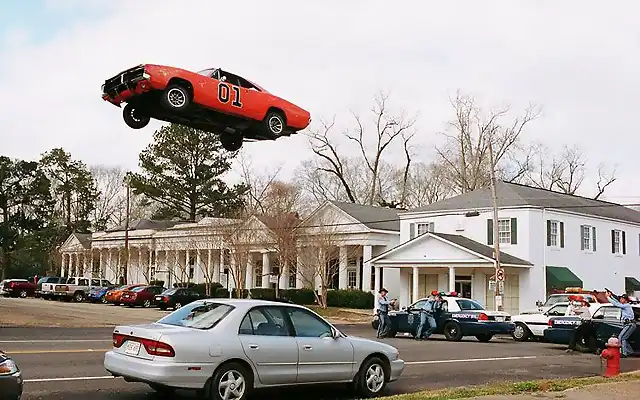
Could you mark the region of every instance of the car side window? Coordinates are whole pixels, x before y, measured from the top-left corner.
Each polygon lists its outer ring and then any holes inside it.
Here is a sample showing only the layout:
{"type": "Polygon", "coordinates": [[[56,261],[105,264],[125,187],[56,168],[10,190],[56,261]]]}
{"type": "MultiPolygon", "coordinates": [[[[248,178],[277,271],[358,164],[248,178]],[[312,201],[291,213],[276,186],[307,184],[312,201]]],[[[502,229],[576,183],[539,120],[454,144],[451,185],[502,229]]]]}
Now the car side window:
{"type": "Polygon", "coordinates": [[[273,336],[291,336],[286,326],[283,311],[280,307],[257,307],[248,312],[241,324],[238,333],[242,335],[273,336]]]}
{"type": "Polygon", "coordinates": [[[78,286],[89,286],[89,280],[84,278],[80,278],[82,279],[78,279],[78,286]]]}
{"type": "Polygon", "coordinates": [[[621,310],[615,307],[603,307],[604,320],[605,319],[610,319],[617,320],[621,319],[621,310]]]}
{"type": "Polygon", "coordinates": [[[426,302],[425,300],[420,300],[413,304],[412,304],[410,308],[414,309],[418,309],[423,308],[426,302]]]}
{"type": "Polygon", "coordinates": [[[557,305],[548,310],[547,315],[550,316],[564,316],[566,313],[568,306],[566,305],[557,305]]]}
{"type": "Polygon", "coordinates": [[[321,338],[333,336],[330,325],[323,321],[313,314],[304,309],[292,308],[288,308],[287,312],[291,320],[296,336],[301,337],[321,338]]]}
{"type": "Polygon", "coordinates": [[[445,313],[449,311],[449,308],[448,303],[446,300],[442,302],[441,305],[442,312],[446,312],[445,313]]]}

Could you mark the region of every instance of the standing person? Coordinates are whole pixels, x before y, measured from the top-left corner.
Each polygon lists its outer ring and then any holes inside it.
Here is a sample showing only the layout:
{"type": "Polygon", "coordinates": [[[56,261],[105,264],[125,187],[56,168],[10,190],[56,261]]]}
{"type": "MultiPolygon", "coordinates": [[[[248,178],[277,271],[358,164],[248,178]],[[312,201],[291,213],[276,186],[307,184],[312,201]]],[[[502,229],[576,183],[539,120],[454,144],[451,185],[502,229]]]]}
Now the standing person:
{"type": "Polygon", "coordinates": [[[606,292],[609,302],[614,306],[621,309],[621,319],[624,325],[618,337],[620,341],[621,347],[622,357],[628,357],[633,355],[633,349],[629,343],[629,339],[636,329],[635,315],[627,294],[624,294],[617,300],[611,291],[607,290],[606,292]]]}
{"type": "Polygon", "coordinates": [[[585,324],[584,321],[591,318],[591,314],[589,308],[590,303],[583,298],[576,297],[572,299],[570,298],[571,302],[565,315],[570,316],[579,316],[581,319],[581,324],[576,328],[575,328],[569,342],[569,346],[566,352],[571,353],[576,350],[576,344],[579,337],[582,340],[585,336],[585,334],[593,327],[589,324],[585,324]]]}
{"type": "Polygon", "coordinates": [[[391,300],[387,300],[388,291],[383,287],[379,292],[380,296],[378,300],[378,306],[379,326],[377,334],[378,339],[383,338],[389,333],[391,327],[391,323],[390,319],[388,315],[389,311],[389,307],[395,303],[395,299],[391,300]]]}
{"type": "Polygon", "coordinates": [[[439,304],[439,293],[434,291],[429,298],[424,304],[420,310],[420,320],[415,339],[418,340],[423,340],[428,339],[435,330],[437,325],[434,315],[439,304]],[[426,325],[428,325],[428,330],[424,331],[426,325]]]}

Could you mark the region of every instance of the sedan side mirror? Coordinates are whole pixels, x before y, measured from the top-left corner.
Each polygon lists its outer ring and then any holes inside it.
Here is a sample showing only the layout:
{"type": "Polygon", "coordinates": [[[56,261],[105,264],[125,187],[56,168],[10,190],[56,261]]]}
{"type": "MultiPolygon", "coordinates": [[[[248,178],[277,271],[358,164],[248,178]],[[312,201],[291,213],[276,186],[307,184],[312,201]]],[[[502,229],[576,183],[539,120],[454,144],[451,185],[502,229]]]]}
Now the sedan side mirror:
{"type": "Polygon", "coordinates": [[[341,334],[336,328],[332,327],[331,329],[332,337],[333,339],[337,339],[341,337],[342,336],[341,334]]]}

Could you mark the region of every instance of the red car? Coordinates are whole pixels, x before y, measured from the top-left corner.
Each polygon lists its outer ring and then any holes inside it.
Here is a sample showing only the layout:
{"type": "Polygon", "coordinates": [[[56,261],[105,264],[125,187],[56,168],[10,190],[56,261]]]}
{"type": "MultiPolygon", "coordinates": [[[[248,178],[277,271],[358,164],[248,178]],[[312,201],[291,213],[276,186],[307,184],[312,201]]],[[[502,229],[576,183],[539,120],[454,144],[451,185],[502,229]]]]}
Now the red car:
{"type": "Polygon", "coordinates": [[[274,140],[282,136],[288,136],[307,127],[311,120],[309,112],[289,102],[270,93],[265,89],[246,79],[219,68],[212,68],[197,72],[166,66],[145,64],[127,70],[105,81],[102,87],[103,99],[119,107],[126,102],[123,112],[123,117],[127,125],[134,129],[144,128],[153,118],[219,134],[223,147],[229,151],[235,151],[241,148],[244,139],[251,140],[274,140]]]}
{"type": "Polygon", "coordinates": [[[155,296],[164,292],[166,288],[159,286],[139,286],[128,290],[123,291],[120,300],[121,303],[130,307],[141,306],[146,308],[150,307],[154,302],[155,296]]]}

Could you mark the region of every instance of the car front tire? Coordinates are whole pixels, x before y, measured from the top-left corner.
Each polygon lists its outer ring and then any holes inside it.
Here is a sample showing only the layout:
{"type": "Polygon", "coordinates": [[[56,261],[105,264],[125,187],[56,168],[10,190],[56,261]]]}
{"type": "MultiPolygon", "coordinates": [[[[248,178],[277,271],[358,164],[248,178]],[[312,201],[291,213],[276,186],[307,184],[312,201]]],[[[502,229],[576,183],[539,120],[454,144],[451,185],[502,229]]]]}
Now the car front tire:
{"type": "Polygon", "coordinates": [[[162,102],[165,107],[171,110],[176,111],[183,111],[189,106],[191,102],[191,98],[189,90],[183,86],[178,84],[172,84],[166,88],[163,94],[162,98],[162,102]]]}
{"type": "Polygon", "coordinates": [[[230,152],[234,152],[240,150],[243,144],[243,139],[241,135],[237,134],[229,134],[225,133],[220,135],[220,140],[222,147],[226,150],[230,152]]]}
{"type": "Polygon", "coordinates": [[[124,108],[123,113],[123,118],[125,122],[130,128],[135,129],[141,129],[147,126],[150,122],[151,118],[143,112],[136,108],[132,105],[128,103],[124,108]]]}
{"type": "Polygon", "coordinates": [[[273,110],[268,112],[263,121],[264,127],[269,135],[275,137],[279,137],[283,135],[286,128],[286,123],[285,118],[282,112],[273,110]]]}
{"type": "Polygon", "coordinates": [[[213,377],[210,381],[209,391],[209,398],[213,400],[222,400],[226,398],[230,400],[246,400],[253,387],[253,379],[251,373],[239,363],[231,362],[221,366],[215,373],[213,377]],[[224,396],[228,390],[230,396],[224,396]]]}
{"type": "Polygon", "coordinates": [[[364,362],[359,371],[354,382],[354,388],[358,395],[367,398],[378,396],[382,394],[389,380],[389,370],[384,362],[379,357],[372,357],[364,362]]]}
{"type": "Polygon", "coordinates": [[[516,341],[520,342],[524,342],[528,340],[531,335],[531,334],[528,328],[525,324],[520,323],[516,323],[515,326],[514,331],[512,334],[513,339],[516,341]]]}
{"type": "Polygon", "coordinates": [[[28,294],[26,290],[22,290],[21,292],[20,290],[19,297],[22,298],[27,298],[28,294]]]}

